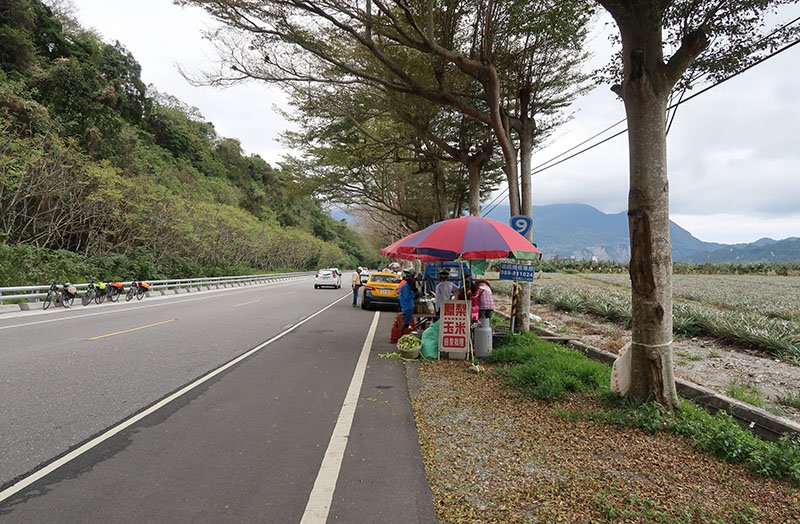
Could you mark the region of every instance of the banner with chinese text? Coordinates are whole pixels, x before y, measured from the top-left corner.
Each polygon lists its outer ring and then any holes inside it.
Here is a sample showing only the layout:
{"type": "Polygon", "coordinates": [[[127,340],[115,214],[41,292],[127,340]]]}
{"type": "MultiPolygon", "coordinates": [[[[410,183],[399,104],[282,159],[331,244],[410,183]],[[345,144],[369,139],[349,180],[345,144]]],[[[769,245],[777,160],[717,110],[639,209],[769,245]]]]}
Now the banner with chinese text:
{"type": "Polygon", "coordinates": [[[462,352],[468,352],[469,348],[470,326],[470,309],[468,301],[449,300],[442,302],[441,309],[439,339],[439,352],[446,352],[455,351],[462,352]]]}

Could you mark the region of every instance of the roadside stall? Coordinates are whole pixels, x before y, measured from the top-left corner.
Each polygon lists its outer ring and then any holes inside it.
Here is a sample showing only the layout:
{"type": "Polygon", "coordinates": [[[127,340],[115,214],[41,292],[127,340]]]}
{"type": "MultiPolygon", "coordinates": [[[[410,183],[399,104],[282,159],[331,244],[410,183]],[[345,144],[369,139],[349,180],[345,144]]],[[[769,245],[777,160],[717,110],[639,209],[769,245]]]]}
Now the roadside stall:
{"type": "MultiPolygon", "coordinates": [[[[499,259],[535,260],[541,256],[541,252],[524,237],[509,226],[493,220],[472,216],[468,216],[439,222],[396,241],[382,250],[381,255],[386,257],[424,262],[456,262],[499,259]]],[[[460,329],[455,321],[446,326],[440,322],[439,337],[442,344],[442,336],[458,337],[456,330],[460,329]]],[[[467,288],[466,271],[459,270],[463,288],[467,288]]],[[[474,358],[474,350],[472,338],[468,336],[469,346],[468,354],[474,358]]],[[[461,303],[470,308],[469,301],[456,301],[461,303]]]]}

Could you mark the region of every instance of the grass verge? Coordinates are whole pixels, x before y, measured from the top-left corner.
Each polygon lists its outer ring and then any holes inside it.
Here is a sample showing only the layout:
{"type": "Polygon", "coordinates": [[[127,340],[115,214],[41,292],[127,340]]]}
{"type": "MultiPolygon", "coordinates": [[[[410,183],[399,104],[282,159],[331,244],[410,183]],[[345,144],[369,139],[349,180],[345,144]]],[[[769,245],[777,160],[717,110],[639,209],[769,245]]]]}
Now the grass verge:
{"type": "Polygon", "coordinates": [[[769,477],[788,480],[800,487],[800,440],[784,438],[777,442],[765,442],[743,429],[728,413],[720,412],[712,415],[690,401],[683,401],[678,410],[670,411],[655,402],[638,404],[625,397],[616,397],[609,391],[610,367],[606,364],[590,360],[583,354],[542,340],[528,332],[509,337],[493,352],[488,360],[498,365],[494,371],[511,385],[534,397],[545,400],[554,400],[573,392],[587,393],[600,399],[603,409],[593,411],[563,412],[563,416],[571,419],[584,418],[610,424],[637,427],[650,433],[665,432],[689,437],[697,447],[731,463],[741,463],[754,472],[769,477]]]}

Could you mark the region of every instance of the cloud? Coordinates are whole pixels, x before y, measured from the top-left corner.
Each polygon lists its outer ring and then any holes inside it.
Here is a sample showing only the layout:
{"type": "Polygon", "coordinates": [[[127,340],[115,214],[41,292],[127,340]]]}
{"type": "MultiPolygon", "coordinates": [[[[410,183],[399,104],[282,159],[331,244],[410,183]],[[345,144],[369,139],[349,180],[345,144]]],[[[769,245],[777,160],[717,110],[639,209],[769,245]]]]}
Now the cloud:
{"type": "Polygon", "coordinates": [[[800,213],[793,216],[787,216],[779,218],[755,218],[751,215],[731,214],[695,215],[675,214],[671,216],[672,220],[701,240],[725,243],[737,243],[752,242],[766,236],[778,240],[790,237],[800,236],[800,213]],[[771,234],[764,234],[767,230],[771,234]]]}

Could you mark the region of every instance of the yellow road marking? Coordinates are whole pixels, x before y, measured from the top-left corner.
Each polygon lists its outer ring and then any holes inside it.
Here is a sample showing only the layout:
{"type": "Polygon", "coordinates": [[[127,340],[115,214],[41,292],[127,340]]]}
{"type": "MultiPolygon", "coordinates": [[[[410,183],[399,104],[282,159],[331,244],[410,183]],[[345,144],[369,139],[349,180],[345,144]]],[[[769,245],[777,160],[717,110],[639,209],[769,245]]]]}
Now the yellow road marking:
{"type": "Polygon", "coordinates": [[[172,319],[170,320],[164,321],[147,325],[134,328],[126,330],[108,334],[97,336],[88,339],[90,340],[95,340],[103,338],[117,335],[131,332],[172,322],[176,321],[176,319],[172,319]]]}
{"type": "Polygon", "coordinates": [[[232,307],[237,307],[249,304],[255,303],[260,301],[260,299],[255,299],[257,300],[254,300],[238,304],[237,304],[232,307]]]}

